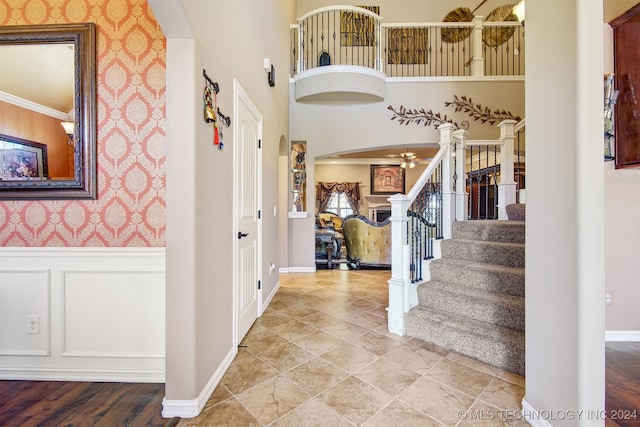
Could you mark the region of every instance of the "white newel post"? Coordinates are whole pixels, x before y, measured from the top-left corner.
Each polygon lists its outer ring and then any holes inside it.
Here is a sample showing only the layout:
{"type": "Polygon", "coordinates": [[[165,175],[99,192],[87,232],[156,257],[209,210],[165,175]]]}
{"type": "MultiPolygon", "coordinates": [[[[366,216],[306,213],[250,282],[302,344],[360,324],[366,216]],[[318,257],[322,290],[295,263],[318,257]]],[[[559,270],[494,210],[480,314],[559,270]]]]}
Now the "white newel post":
{"type": "Polygon", "coordinates": [[[480,16],[476,16],[473,20],[474,23],[472,39],[473,47],[471,67],[471,76],[484,76],[484,63],[483,44],[482,33],[483,29],[483,25],[482,25],[484,17],[480,16]]]}
{"type": "Polygon", "coordinates": [[[455,217],[456,221],[464,221],[468,219],[468,200],[469,196],[466,190],[466,143],[468,135],[468,130],[460,129],[453,132],[454,137],[456,141],[455,157],[456,157],[455,169],[456,177],[456,186],[455,190],[456,194],[456,213],[455,217]]]}
{"type": "Polygon", "coordinates": [[[452,223],[455,218],[456,207],[455,205],[456,201],[454,195],[452,183],[453,171],[453,152],[452,148],[455,143],[453,137],[454,125],[450,123],[444,123],[438,127],[440,134],[440,147],[446,149],[442,162],[442,200],[443,204],[442,211],[442,221],[443,227],[442,234],[445,239],[451,238],[451,233],[452,223]]]}
{"type": "Polygon", "coordinates": [[[409,201],[406,195],[400,194],[396,194],[389,197],[391,205],[391,217],[392,259],[391,278],[388,282],[389,286],[388,328],[391,333],[403,336],[405,335],[405,330],[404,313],[408,312],[409,308],[409,247],[407,243],[407,212],[409,205],[409,201]]]}
{"type": "Polygon", "coordinates": [[[500,173],[500,182],[498,185],[498,220],[507,220],[506,206],[516,203],[516,184],[514,180],[514,144],[515,136],[514,132],[515,120],[504,120],[498,125],[500,129],[500,139],[502,142],[500,160],[501,158],[500,173]]]}

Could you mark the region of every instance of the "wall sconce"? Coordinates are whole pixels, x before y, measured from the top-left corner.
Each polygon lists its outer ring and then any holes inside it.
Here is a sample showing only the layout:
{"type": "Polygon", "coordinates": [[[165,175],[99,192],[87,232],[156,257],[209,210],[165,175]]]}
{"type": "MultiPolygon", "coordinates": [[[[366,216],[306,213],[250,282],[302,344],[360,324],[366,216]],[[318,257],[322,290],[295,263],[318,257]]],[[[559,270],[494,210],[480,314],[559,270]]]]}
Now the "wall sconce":
{"type": "Polygon", "coordinates": [[[523,23],[525,19],[525,0],[520,0],[513,8],[513,13],[517,18],[519,22],[523,23]]]}
{"type": "Polygon", "coordinates": [[[270,62],[270,58],[264,58],[264,68],[268,75],[268,83],[270,87],[274,87],[275,85],[275,70],[274,66],[270,62]]]}
{"type": "Polygon", "coordinates": [[[63,128],[69,139],[68,139],[67,143],[71,146],[75,146],[75,140],[74,142],[75,132],[75,126],[74,122],[70,121],[64,121],[66,122],[61,122],[61,124],[63,128]]]}

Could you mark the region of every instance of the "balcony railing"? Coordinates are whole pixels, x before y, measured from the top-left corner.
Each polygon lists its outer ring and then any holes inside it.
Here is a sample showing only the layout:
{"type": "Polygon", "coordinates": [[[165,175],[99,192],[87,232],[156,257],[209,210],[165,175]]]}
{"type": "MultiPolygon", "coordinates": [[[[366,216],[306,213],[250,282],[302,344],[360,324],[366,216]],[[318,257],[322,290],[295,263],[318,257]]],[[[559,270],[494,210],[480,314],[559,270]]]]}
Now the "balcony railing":
{"type": "Polygon", "coordinates": [[[442,22],[383,24],[380,16],[363,8],[348,6],[332,6],[313,11],[298,19],[298,23],[291,26],[291,74],[295,75],[309,69],[330,65],[344,65],[366,67],[385,73],[389,77],[500,76],[524,76],[524,27],[518,21],[486,22],[480,15],[471,22],[442,22]]]}

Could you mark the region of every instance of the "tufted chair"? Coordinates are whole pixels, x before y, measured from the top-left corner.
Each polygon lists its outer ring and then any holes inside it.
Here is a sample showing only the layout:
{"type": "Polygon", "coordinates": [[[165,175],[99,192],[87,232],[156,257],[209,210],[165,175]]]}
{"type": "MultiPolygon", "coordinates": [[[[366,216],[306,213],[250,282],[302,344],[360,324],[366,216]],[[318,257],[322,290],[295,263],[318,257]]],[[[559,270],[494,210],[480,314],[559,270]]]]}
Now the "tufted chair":
{"type": "Polygon", "coordinates": [[[334,230],[338,232],[341,232],[343,219],[339,216],[336,214],[332,212],[322,212],[318,214],[318,216],[328,223],[330,222],[333,226],[334,230]]]}
{"type": "Polygon", "coordinates": [[[350,215],[344,218],[342,225],[342,231],[347,252],[347,257],[353,268],[370,267],[377,267],[390,268],[391,264],[391,225],[389,220],[379,223],[373,222],[361,215],[350,215]]]}

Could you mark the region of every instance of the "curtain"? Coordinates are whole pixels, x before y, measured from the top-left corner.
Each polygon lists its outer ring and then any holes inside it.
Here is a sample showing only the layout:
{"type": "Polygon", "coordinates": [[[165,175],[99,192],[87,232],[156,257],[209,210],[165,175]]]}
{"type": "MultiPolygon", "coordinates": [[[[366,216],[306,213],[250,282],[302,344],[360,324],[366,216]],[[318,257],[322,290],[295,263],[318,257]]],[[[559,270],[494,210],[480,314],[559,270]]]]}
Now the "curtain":
{"type": "Polygon", "coordinates": [[[351,208],[355,213],[359,213],[360,192],[359,183],[355,182],[319,182],[317,185],[316,197],[319,204],[319,212],[323,212],[326,208],[330,200],[331,196],[335,193],[344,193],[351,208]]]}

